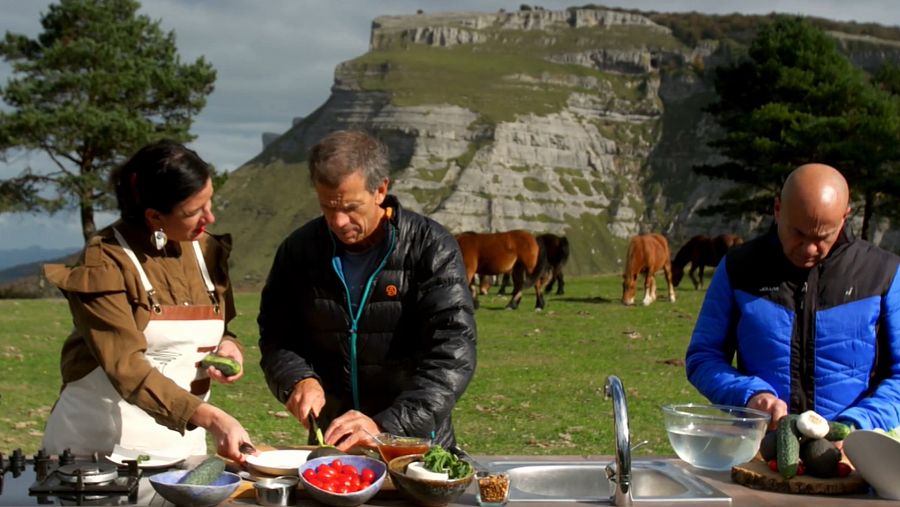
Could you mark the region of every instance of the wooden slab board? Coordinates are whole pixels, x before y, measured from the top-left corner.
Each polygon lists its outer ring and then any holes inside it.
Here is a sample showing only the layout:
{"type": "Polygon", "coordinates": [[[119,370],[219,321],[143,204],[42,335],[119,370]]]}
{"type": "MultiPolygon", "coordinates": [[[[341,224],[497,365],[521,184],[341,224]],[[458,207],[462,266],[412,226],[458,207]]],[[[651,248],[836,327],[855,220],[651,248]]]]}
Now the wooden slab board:
{"type": "Polygon", "coordinates": [[[838,495],[864,493],[868,491],[868,485],[861,477],[858,472],[854,471],[846,477],[825,479],[804,475],[795,477],[789,480],[783,478],[780,474],[769,469],[767,464],[760,460],[755,460],[732,467],[731,477],[734,482],[755,489],[784,493],[823,495],[838,495]]]}

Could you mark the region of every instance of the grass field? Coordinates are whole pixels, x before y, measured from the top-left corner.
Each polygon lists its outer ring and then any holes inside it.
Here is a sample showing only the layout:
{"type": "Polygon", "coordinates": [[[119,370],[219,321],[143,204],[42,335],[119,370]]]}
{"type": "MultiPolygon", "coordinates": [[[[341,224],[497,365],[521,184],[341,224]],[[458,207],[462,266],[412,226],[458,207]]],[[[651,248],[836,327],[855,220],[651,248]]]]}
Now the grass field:
{"type": "MultiPolygon", "coordinates": [[[[674,305],[663,299],[648,307],[624,307],[621,303],[621,277],[611,275],[574,278],[567,283],[565,296],[549,296],[545,312],[533,312],[534,293],[526,295],[518,311],[503,310],[508,298],[494,295],[484,297],[478,313],[478,365],[474,379],[453,414],[460,444],[475,454],[611,454],[614,444],[611,401],[603,399],[603,387],[608,374],[620,376],[627,392],[633,441],[649,440],[639,454],[673,454],[665,434],[660,406],[666,403],[704,400],[686,380],[682,359],[704,292],[683,286],[674,305]]],[[[16,447],[33,454],[40,445],[43,425],[60,387],[58,364],[60,347],[71,326],[66,302],[61,299],[41,300],[0,300],[0,451],[7,452],[16,447]]],[[[305,443],[306,431],[292,418],[267,390],[258,363],[256,318],[258,293],[242,293],[237,296],[238,317],[232,326],[246,345],[246,375],[234,386],[214,385],[211,401],[234,415],[244,424],[257,444],[286,445],[305,443]]],[[[665,283],[660,275],[661,295],[665,294],[665,283]]]]}

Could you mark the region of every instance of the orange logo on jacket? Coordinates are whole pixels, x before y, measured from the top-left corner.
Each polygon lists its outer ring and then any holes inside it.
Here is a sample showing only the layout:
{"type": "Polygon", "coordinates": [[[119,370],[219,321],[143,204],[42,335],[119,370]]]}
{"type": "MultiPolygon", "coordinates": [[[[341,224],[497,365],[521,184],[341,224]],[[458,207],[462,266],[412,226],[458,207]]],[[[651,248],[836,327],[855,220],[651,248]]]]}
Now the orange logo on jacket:
{"type": "Polygon", "coordinates": [[[398,289],[396,285],[391,284],[387,286],[385,290],[385,294],[389,297],[396,297],[398,293],[398,289]]]}

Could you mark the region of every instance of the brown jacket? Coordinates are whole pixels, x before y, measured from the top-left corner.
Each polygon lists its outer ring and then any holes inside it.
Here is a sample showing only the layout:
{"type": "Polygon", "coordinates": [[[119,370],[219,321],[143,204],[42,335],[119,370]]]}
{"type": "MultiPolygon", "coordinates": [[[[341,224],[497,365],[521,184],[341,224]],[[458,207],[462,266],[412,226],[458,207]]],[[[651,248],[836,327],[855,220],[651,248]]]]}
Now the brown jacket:
{"type": "MultiPolygon", "coordinates": [[[[101,231],[88,242],[78,263],[73,267],[56,264],[44,265],[44,273],[49,281],[59,287],[68,300],[74,324],[74,330],[64,343],[61,356],[61,369],[63,385],[81,378],[99,366],[103,369],[122,398],[144,410],[160,424],[183,433],[201,400],[178,386],[149,364],[144,355],[146,343],[142,330],[147,326],[151,309],[147,293],[143,288],[137,270],[115,238],[112,227],[116,227],[134,251],[157,294],[156,301],[163,305],[211,304],[193,250],[189,242],[169,242],[161,252],[150,246],[150,232],[119,221],[101,231]]],[[[224,315],[226,330],[222,339],[237,340],[227,329],[228,322],[236,315],[226,263],[232,246],[230,235],[216,236],[204,233],[199,240],[224,315]]]]}

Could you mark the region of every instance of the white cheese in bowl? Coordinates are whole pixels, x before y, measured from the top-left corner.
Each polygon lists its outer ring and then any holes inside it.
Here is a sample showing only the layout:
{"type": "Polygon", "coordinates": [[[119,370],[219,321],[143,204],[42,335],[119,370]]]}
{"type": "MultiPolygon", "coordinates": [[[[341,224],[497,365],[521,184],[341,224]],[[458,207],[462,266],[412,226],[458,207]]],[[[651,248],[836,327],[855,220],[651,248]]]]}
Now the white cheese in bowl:
{"type": "Polygon", "coordinates": [[[433,472],[427,469],[422,462],[411,462],[406,469],[406,473],[409,477],[428,480],[443,480],[445,481],[449,479],[448,473],[441,473],[433,472]]]}

